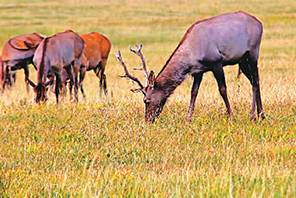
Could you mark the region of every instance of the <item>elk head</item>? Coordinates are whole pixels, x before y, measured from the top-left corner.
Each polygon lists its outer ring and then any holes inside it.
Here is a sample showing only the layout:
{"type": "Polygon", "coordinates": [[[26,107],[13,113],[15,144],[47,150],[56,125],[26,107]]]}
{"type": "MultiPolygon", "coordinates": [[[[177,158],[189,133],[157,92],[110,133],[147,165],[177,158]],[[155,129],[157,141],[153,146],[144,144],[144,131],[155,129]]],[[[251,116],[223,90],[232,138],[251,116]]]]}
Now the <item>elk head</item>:
{"type": "Polygon", "coordinates": [[[139,56],[142,62],[142,68],[132,68],[135,70],[142,70],[144,73],[146,80],[146,86],[143,86],[139,79],[133,76],[129,73],[125,64],[123,60],[122,59],[120,51],[119,50],[117,54],[115,51],[115,55],[122,66],[125,72],[125,75],[121,75],[120,77],[127,78],[132,80],[136,82],[139,86],[139,88],[130,90],[133,92],[141,91],[143,93],[144,97],[143,102],[144,100],[145,106],[145,121],[154,122],[161,112],[166,101],[167,97],[165,97],[164,92],[161,86],[157,84],[155,76],[153,71],[150,71],[149,76],[146,66],[145,60],[141,51],[142,47],[141,43],[138,47],[136,44],[137,50],[132,49],[130,45],[129,49],[139,56]]]}
{"type": "Polygon", "coordinates": [[[40,102],[46,102],[48,99],[47,94],[48,86],[53,83],[53,77],[51,80],[44,84],[45,83],[39,83],[36,85],[28,78],[26,76],[26,81],[32,86],[35,94],[35,102],[40,104],[40,102]]]}

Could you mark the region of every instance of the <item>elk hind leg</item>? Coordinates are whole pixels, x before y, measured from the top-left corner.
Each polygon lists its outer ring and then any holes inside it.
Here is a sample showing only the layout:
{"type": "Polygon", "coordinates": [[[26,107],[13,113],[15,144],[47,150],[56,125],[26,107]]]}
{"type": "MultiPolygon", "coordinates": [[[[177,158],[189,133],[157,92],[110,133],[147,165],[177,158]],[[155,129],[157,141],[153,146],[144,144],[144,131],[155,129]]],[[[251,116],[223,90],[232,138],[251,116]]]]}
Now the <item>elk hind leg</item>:
{"type": "Polygon", "coordinates": [[[83,86],[83,82],[85,77],[86,71],[86,67],[82,67],[82,65],[80,69],[79,80],[79,84],[81,92],[83,96],[84,99],[86,97],[84,91],[83,86]]]}
{"type": "Polygon", "coordinates": [[[81,60],[79,59],[77,60],[75,60],[73,65],[71,66],[73,66],[74,80],[74,92],[75,102],[78,102],[78,75],[81,63],[81,60]]]}
{"type": "Polygon", "coordinates": [[[60,93],[61,80],[61,76],[58,74],[56,74],[56,82],[55,89],[56,101],[57,105],[59,102],[59,93],[60,95],[59,91],[60,93]]]}
{"type": "Polygon", "coordinates": [[[72,88],[74,84],[74,80],[73,69],[71,65],[67,67],[65,67],[65,69],[70,80],[69,88],[70,96],[70,102],[73,98],[73,95],[72,88]]]}
{"type": "Polygon", "coordinates": [[[94,71],[96,75],[99,79],[100,83],[100,97],[102,97],[102,90],[104,90],[105,95],[106,99],[108,95],[107,89],[106,76],[104,73],[106,62],[108,60],[103,59],[99,64],[94,71]]]}
{"type": "Polygon", "coordinates": [[[250,56],[252,55],[248,52],[247,52],[239,64],[239,66],[244,74],[248,79],[250,82],[252,86],[253,94],[252,107],[251,112],[252,120],[255,120],[256,118],[255,110],[257,105],[257,112],[259,118],[260,116],[263,120],[265,117],[263,110],[261,97],[259,79],[259,74],[257,65],[258,63],[257,58],[250,56]]]}
{"type": "Polygon", "coordinates": [[[106,79],[106,75],[104,74],[102,74],[102,83],[101,83],[103,88],[106,99],[108,98],[107,83],[106,79]]]}
{"type": "Polygon", "coordinates": [[[106,99],[108,99],[108,94],[107,87],[106,76],[104,72],[106,67],[107,62],[107,58],[103,58],[101,62],[101,80],[100,85],[102,90],[103,88],[106,99]]]}
{"type": "Polygon", "coordinates": [[[28,65],[25,63],[23,66],[25,77],[25,80],[27,93],[29,93],[29,84],[27,80],[26,79],[29,78],[29,72],[28,65]]]}

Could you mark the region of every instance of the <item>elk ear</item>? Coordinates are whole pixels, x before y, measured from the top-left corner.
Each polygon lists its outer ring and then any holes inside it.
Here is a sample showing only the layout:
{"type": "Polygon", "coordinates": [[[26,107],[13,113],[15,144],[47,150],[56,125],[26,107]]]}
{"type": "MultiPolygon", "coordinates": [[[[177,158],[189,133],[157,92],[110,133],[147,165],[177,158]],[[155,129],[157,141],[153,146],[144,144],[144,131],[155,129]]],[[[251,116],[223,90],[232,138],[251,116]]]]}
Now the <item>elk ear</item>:
{"type": "Polygon", "coordinates": [[[150,87],[154,87],[155,77],[154,73],[151,69],[149,76],[148,77],[148,84],[150,87]]]}
{"type": "Polygon", "coordinates": [[[26,76],[26,81],[34,88],[37,86],[27,77],[26,76]]]}

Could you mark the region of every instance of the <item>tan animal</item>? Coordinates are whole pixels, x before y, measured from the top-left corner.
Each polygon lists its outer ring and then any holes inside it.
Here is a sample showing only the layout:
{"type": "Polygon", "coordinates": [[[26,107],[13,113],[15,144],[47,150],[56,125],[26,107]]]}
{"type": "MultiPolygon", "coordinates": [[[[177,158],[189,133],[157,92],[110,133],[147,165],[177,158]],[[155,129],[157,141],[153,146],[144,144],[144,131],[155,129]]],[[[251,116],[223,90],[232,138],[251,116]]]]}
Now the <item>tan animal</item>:
{"type": "MultiPolygon", "coordinates": [[[[239,12],[223,14],[209,19],[198,21],[189,28],[179,44],[156,78],[152,70],[148,76],[145,64],[143,64],[143,69],[147,78],[147,85],[143,86],[141,82],[135,77],[129,74],[120,54],[116,54],[117,58],[124,68],[125,72],[124,76],[137,82],[140,86],[139,90],[144,94],[145,112],[145,120],[153,122],[160,114],[168,98],[173,92],[184,80],[188,75],[192,75],[194,80],[191,92],[191,99],[189,109],[189,118],[191,118],[194,110],[195,102],[201,81],[204,73],[209,71],[213,72],[215,78],[219,87],[219,91],[225,103],[228,115],[232,117],[232,111],[228,99],[223,67],[227,65],[239,64],[241,70],[249,80],[252,86],[253,92],[252,113],[252,119],[256,119],[255,109],[257,105],[257,111],[258,117],[265,118],[263,111],[259,83],[259,75],[257,66],[263,27],[259,20],[247,13],[239,12]]],[[[137,51],[132,50],[139,55],[144,63],[144,59],[142,55],[140,46],[137,51]]]]}
{"type": "Polygon", "coordinates": [[[84,42],[82,38],[77,34],[71,30],[66,30],[66,31],[52,35],[54,36],[44,38],[38,47],[36,51],[33,59],[34,63],[37,67],[38,71],[37,76],[37,86],[29,79],[27,79],[30,84],[34,87],[35,95],[35,99],[36,103],[47,100],[46,92],[47,90],[47,86],[53,82],[54,75],[56,78],[56,88],[55,86],[56,101],[58,104],[59,100],[59,94],[61,79],[63,68],[65,68],[67,72],[70,79],[72,86],[74,83],[74,88],[75,100],[78,101],[78,73],[80,68],[81,62],[81,58],[84,46],[84,42]],[[47,77],[51,77],[51,80],[47,81],[47,77]]]}
{"type": "MultiPolygon", "coordinates": [[[[32,63],[32,59],[35,51],[42,40],[44,36],[38,33],[30,33],[32,34],[20,35],[12,38],[6,42],[4,44],[2,48],[2,65],[0,73],[1,78],[1,87],[4,92],[5,87],[12,85],[15,79],[16,70],[23,69],[27,79],[29,76],[29,72],[28,65],[32,63]]],[[[27,84],[27,92],[28,90],[28,82],[27,84]]]]}

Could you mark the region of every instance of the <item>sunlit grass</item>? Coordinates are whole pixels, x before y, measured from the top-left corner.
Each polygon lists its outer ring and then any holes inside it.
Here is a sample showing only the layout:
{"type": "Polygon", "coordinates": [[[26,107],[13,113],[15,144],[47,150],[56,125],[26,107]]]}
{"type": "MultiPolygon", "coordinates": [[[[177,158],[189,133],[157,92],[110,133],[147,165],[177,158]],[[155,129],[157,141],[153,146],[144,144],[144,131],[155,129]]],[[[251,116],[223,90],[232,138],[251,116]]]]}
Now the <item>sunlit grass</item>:
{"type": "MultiPolygon", "coordinates": [[[[113,0],[102,3],[98,1],[74,0],[63,3],[56,1],[9,1],[3,0],[0,4],[0,45],[13,36],[34,32],[50,35],[69,28],[81,33],[96,31],[103,33],[113,42],[106,70],[107,82],[109,94],[108,101],[99,95],[99,81],[91,71],[87,73],[84,84],[86,99],[80,94],[78,104],[71,103],[68,95],[56,106],[54,93],[50,93],[48,102],[39,106],[33,103],[34,95],[32,89],[26,94],[23,71],[18,72],[17,81],[14,87],[0,96],[0,196],[6,197],[105,197],[109,196],[152,197],[292,197],[296,195],[295,165],[296,161],[296,90],[295,48],[296,38],[294,33],[296,5],[294,1],[224,1],[198,2],[189,0],[164,2],[156,0],[150,1],[121,1],[113,0]],[[189,76],[169,99],[162,113],[154,125],[144,122],[144,107],[142,94],[129,92],[130,88],[136,88],[136,84],[119,77],[123,72],[114,55],[114,51],[120,50],[129,69],[140,64],[139,58],[128,50],[128,46],[143,43],[143,52],[149,68],[158,73],[190,25],[197,20],[231,11],[244,10],[258,17],[264,25],[264,31],[259,62],[261,90],[264,110],[267,118],[263,121],[250,121],[252,91],[249,81],[243,76],[236,78],[237,66],[225,68],[229,99],[234,112],[233,118],[229,119],[212,73],[204,74],[192,121],[188,121],[186,117],[189,104],[192,80],[189,76]]],[[[36,72],[31,67],[30,78],[36,81],[36,72]]],[[[144,80],[140,71],[130,71],[144,80]]]]}

